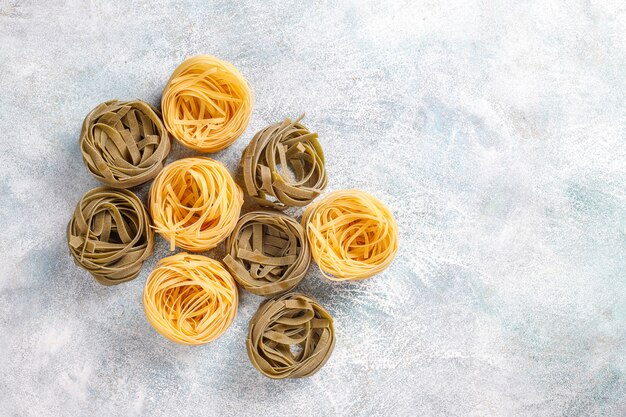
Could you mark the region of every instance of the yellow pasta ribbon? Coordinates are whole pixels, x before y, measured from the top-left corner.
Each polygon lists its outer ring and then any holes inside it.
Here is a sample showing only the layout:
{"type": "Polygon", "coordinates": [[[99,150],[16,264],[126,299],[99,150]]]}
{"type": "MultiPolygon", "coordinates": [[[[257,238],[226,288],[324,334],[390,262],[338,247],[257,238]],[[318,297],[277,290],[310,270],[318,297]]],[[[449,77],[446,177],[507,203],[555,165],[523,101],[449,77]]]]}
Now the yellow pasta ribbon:
{"type": "Polygon", "coordinates": [[[200,55],[186,60],[175,69],[164,90],[161,103],[164,123],[168,131],[185,146],[203,152],[216,152],[227,147],[239,137],[246,129],[250,119],[254,100],[252,91],[247,81],[239,71],[231,64],[209,55],[200,55]]]}
{"type": "Polygon", "coordinates": [[[302,222],[310,244],[311,254],[325,276],[333,281],[356,280],[368,278],[385,270],[395,257],[398,247],[398,227],[390,210],[381,202],[369,194],[359,190],[343,190],[330,193],[306,209],[303,215],[302,222]]]}
{"type": "Polygon", "coordinates": [[[220,262],[204,256],[185,253],[185,252],[161,259],[148,278],[144,288],[143,299],[144,311],[149,322],[162,335],[176,343],[191,345],[205,344],[218,338],[228,329],[236,315],[238,304],[238,292],[233,278],[220,262]]]}
{"type": "Polygon", "coordinates": [[[148,199],[149,208],[155,230],[170,242],[170,251],[178,246],[187,250],[198,252],[214,248],[230,234],[237,223],[243,202],[243,193],[224,165],[212,159],[204,157],[192,157],[178,160],[166,166],[157,177],[150,188],[148,199]]]}

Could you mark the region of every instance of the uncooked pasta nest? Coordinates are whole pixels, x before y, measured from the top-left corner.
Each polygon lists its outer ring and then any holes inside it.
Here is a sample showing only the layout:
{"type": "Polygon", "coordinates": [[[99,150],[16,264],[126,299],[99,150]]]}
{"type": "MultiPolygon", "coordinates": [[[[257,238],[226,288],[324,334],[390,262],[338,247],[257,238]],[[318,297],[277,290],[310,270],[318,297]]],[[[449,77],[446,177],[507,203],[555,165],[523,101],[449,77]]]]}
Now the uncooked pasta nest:
{"type": "Polygon", "coordinates": [[[83,123],[80,139],[80,145],[84,162],[91,173],[100,181],[110,186],[118,188],[128,188],[142,184],[154,178],[162,169],[170,150],[170,139],[161,121],[159,112],[150,105],[140,100],[128,101],[111,100],[99,105],[88,114],[83,123]]]}
{"type": "Polygon", "coordinates": [[[238,295],[235,282],[229,273],[220,262],[204,256],[184,253],[178,254],[161,259],[148,278],[144,288],[143,299],[144,310],[147,318],[153,327],[161,334],[174,342],[190,345],[198,345],[210,342],[218,338],[228,329],[236,315],[238,304],[238,295]]]}
{"type": "Polygon", "coordinates": [[[398,228],[392,213],[384,204],[370,194],[357,190],[343,190],[331,193],[306,209],[302,218],[302,224],[305,229],[311,248],[312,255],[325,277],[336,281],[365,279],[383,271],[388,267],[396,255],[398,247],[398,228]]]}
{"type": "Polygon", "coordinates": [[[313,299],[299,293],[289,293],[278,298],[266,301],[259,308],[250,323],[247,344],[248,355],[255,368],[268,377],[275,379],[307,377],[315,373],[327,362],[333,350],[335,343],[335,336],[332,318],[328,312],[313,299]]]}
{"type": "Polygon", "coordinates": [[[225,148],[237,139],[246,129],[250,119],[253,105],[253,94],[247,81],[239,71],[231,64],[209,55],[200,55],[186,60],[175,69],[164,90],[161,104],[165,126],[173,136],[186,146],[202,152],[216,152],[225,148]]]}
{"type": "Polygon", "coordinates": [[[243,193],[224,165],[212,159],[204,157],[192,157],[178,160],[168,165],[157,177],[150,188],[148,200],[150,212],[155,230],[170,242],[170,249],[174,251],[175,245],[191,251],[204,251],[214,248],[228,236],[236,225],[243,202],[243,193]]]}
{"type": "Polygon", "coordinates": [[[100,283],[106,285],[114,285],[136,278],[144,262],[153,252],[153,233],[149,225],[149,217],[143,205],[136,195],[126,190],[119,190],[106,187],[99,187],[89,191],[80,200],[68,225],[67,236],[70,253],[77,264],[87,270],[100,283]]]}
{"type": "Polygon", "coordinates": [[[327,184],[327,177],[325,169],[323,151],[317,139],[318,135],[309,131],[305,126],[300,123],[303,116],[293,122],[289,119],[268,126],[256,134],[243,153],[241,164],[246,191],[261,206],[270,207],[283,210],[290,206],[304,206],[308,204],[320,194],[327,184]]]}
{"type": "Polygon", "coordinates": [[[311,258],[307,240],[301,226],[292,218],[282,213],[269,211],[256,211],[248,213],[241,217],[231,235],[226,242],[227,255],[223,261],[236,280],[243,288],[252,293],[263,296],[269,296],[279,294],[291,289],[299,283],[309,269],[311,258]]]}

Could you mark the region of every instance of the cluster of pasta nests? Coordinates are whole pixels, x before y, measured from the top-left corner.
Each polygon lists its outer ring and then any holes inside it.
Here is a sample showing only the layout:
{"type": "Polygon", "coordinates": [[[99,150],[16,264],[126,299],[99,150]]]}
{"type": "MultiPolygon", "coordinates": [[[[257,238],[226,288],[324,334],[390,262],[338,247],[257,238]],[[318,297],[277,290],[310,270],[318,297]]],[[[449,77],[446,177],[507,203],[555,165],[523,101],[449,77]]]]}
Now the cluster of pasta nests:
{"type": "Polygon", "coordinates": [[[226,331],[236,316],[239,301],[237,283],[249,292],[268,297],[251,321],[246,345],[252,365],[269,378],[305,377],[314,373],[326,363],[336,343],[332,317],[316,300],[303,294],[290,292],[305,277],[313,258],[324,275],[333,281],[362,280],[382,272],[389,266],[398,251],[398,227],[390,210],[374,196],[359,190],[337,190],[318,199],[327,184],[324,154],[317,135],[301,123],[301,118],[274,123],[256,133],[241,157],[242,183],[246,192],[259,206],[280,210],[307,205],[300,224],[286,214],[273,210],[253,211],[240,217],[244,199],[243,191],[222,163],[207,157],[184,158],[163,166],[171,147],[168,133],[187,147],[203,152],[216,152],[229,146],[247,129],[255,97],[247,81],[232,64],[204,54],[188,59],[177,67],[166,84],[161,101],[163,116],[149,104],[136,100],[131,102],[109,101],[95,108],[84,121],[81,142],[84,161],[92,174],[111,187],[130,188],[155,178],[148,192],[148,212],[131,191],[100,188],[87,193],[78,206],[68,228],[68,244],[76,262],[91,272],[97,280],[110,286],[136,277],[145,259],[153,252],[153,229],[169,242],[171,251],[178,247],[190,252],[210,251],[226,240],[226,256],[222,262],[198,254],[183,252],[161,259],[146,281],[143,294],[144,313],[158,333],[177,343],[196,345],[212,342],[226,331]],[[292,353],[295,345],[300,353],[292,353]]]}

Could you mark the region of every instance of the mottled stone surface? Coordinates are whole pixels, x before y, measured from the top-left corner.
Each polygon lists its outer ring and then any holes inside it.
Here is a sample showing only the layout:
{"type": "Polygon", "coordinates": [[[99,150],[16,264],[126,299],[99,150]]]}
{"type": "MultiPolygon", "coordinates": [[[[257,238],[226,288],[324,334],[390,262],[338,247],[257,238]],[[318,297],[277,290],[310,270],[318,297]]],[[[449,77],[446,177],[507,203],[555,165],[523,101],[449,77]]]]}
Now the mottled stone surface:
{"type": "MultiPolygon", "coordinates": [[[[346,415],[573,416],[626,415],[626,5],[622,0],[450,1],[278,1],[272,2],[186,1],[0,1],[0,311],[0,416],[346,415]],[[84,167],[78,147],[79,126],[87,112],[104,100],[141,98],[156,104],[171,72],[187,56],[210,53],[235,63],[250,81],[257,97],[249,129],[233,146],[214,156],[235,170],[241,152],[254,133],[268,123],[306,112],[305,124],[318,131],[327,155],[329,191],[354,186],[374,193],[394,210],[401,230],[401,250],[389,271],[366,282],[339,284],[327,282],[314,267],[299,289],[318,298],[336,318],[337,344],[333,357],[317,375],[305,380],[271,381],[250,366],[244,347],[247,324],[262,298],[243,293],[237,321],[221,339],[204,347],[177,346],[156,333],[144,318],[141,302],[142,285],[158,259],[169,254],[164,239],[158,238],[156,251],[137,280],[111,288],[102,287],[70,261],[64,230],[79,196],[97,184],[84,167]]],[[[170,159],[195,154],[176,144],[170,159]]]]}

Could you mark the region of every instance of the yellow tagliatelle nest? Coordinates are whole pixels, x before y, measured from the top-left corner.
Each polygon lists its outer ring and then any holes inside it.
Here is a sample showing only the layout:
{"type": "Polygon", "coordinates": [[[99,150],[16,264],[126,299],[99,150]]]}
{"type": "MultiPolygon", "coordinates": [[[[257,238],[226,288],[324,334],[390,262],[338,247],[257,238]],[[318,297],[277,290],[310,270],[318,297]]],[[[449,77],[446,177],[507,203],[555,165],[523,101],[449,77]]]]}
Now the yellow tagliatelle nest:
{"type": "Polygon", "coordinates": [[[344,190],[331,193],[306,209],[303,215],[302,223],[310,243],[312,256],[325,276],[336,281],[365,279],[383,271],[388,267],[396,255],[398,247],[398,228],[391,212],[384,204],[371,195],[359,190],[344,190]]]}
{"type": "Polygon", "coordinates": [[[159,174],[150,188],[148,202],[154,229],[170,242],[171,251],[176,246],[192,251],[204,251],[214,248],[230,234],[236,225],[243,202],[243,193],[224,165],[212,159],[204,157],[192,157],[178,160],[166,166],[159,174]]]}
{"type": "Polygon", "coordinates": [[[178,66],[170,78],[163,92],[161,106],[165,125],[169,132],[184,145],[193,149],[204,152],[216,152],[227,147],[243,133],[249,122],[253,105],[253,94],[247,81],[239,71],[231,64],[209,55],[201,55],[187,59],[178,66]]]}
{"type": "Polygon", "coordinates": [[[205,344],[218,338],[228,329],[236,315],[238,304],[238,292],[233,278],[220,262],[204,256],[184,253],[180,253],[162,259],[147,279],[143,295],[144,310],[147,318],[152,325],[160,334],[177,343],[192,345],[205,344]]]}

